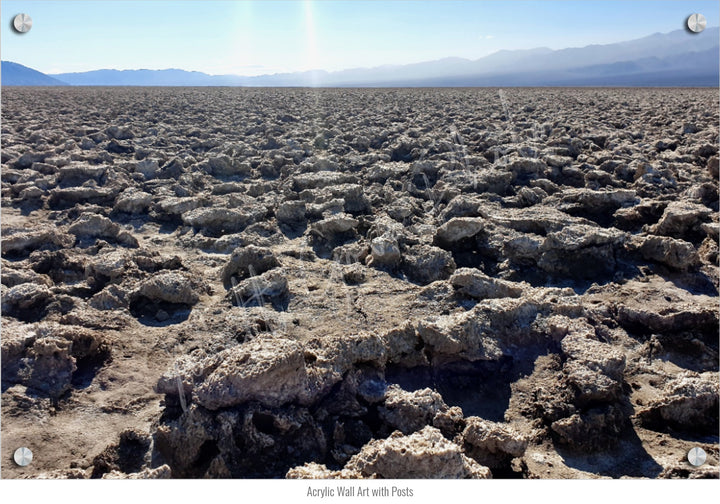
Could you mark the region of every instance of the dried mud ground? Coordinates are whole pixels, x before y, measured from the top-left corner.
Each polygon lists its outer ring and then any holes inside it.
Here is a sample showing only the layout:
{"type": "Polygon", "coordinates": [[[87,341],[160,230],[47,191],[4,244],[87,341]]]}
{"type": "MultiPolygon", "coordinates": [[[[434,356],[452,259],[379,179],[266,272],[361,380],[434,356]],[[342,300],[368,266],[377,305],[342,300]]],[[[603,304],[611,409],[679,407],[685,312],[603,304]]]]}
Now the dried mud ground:
{"type": "Polygon", "coordinates": [[[203,477],[342,478],[718,478],[718,94],[716,89],[389,89],[2,88],[2,477],[7,478],[198,478],[203,477]],[[21,445],[33,450],[33,463],[21,469],[11,457],[21,445]],[[707,451],[707,463],[695,468],[685,458],[695,445],[707,451]]]}

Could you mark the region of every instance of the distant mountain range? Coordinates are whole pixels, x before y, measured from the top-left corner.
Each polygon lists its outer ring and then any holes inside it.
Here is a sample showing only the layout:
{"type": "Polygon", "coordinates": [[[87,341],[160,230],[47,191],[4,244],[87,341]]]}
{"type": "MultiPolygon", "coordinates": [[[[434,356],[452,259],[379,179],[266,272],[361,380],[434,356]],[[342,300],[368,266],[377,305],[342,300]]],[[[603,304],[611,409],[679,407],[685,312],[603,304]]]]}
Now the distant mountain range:
{"type": "Polygon", "coordinates": [[[6,61],[2,61],[0,68],[0,80],[3,85],[28,86],[67,86],[68,84],[45,74],[14,62],[6,61]]]}
{"type": "Polygon", "coordinates": [[[210,75],[200,72],[175,69],[159,70],[104,70],[46,75],[16,63],[2,61],[2,85],[144,86],[248,86],[271,87],[296,86],[347,87],[502,86],[718,86],[720,79],[720,28],[714,27],[697,34],[679,30],[664,34],[659,33],[627,42],[553,50],[546,48],[513,51],[503,50],[476,60],[453,57],[406,65],[387,65],[371,68],[360,68],[331,72],[319,70],[248,77],[235,75],[210,75]]]}

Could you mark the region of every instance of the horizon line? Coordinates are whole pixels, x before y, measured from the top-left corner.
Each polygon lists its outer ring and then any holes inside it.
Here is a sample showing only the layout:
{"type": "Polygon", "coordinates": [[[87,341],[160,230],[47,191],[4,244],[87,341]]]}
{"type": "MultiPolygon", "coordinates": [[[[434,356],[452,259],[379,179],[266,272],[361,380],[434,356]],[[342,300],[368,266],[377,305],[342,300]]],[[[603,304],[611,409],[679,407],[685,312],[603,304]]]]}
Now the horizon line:
{"type": "MultiPolygon", "coordinates": [[[[597,46],[605,46],[640,40],[657,35],[667,35],[686,30],[682,28],[665,32],[655,32],[635,38],[613,43],[599,44],[589,44],[582,46],[573,46],[555,49],[545,46],[540,46],[521,49],[500,49],[475,59],[457,56],[448,56],[432,59],[425,59],[407,63],[388,63],[370,66],[356,66],[333,70],[319,68],[304,70],[287,70],[270,73],[264,73],[252,75],[247,75],[232,73],[210,73],[200,70],[191,70],[173,67],[167,68],[98,68],[87,70],[56,72],[50,73],[41,71],[31,67],[27,67],[49,76],[53,76],[69,74],[79,74],[104,71],[128,72],[149,71],[161,72],[166,71],[181,71],[191,73],[197,73],[213,77],[233,77],[250,78],[274,76],[289,74],[295,74],[321,72],[329,74],[357,70],[371,70],[392,67],[398,67],[435,62],[452,59],[470,62],[476,62],[488,57],[504,52],[514,53],[526,51],[534,51],[543,49],[553,52],[575,49],[582,49],[597,46]]],[[[720,29],[720,26],[708,26],[704,32],[715,29],[720,29]]],[[[16,61],[2,60],[8,62],[25,65],[16,61]]]]}

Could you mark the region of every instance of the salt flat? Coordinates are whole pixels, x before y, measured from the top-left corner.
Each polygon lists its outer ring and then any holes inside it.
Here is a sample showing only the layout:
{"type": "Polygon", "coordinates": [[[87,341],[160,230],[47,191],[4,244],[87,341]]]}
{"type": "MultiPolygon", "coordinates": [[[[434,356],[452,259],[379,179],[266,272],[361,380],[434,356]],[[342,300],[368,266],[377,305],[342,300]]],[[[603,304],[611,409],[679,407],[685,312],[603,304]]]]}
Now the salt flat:
{"type": "Polygon", "coordinates": [[[485,88],[476,89],[28,88],[2,89],[2,467],[4,478],[206,477],[561,478],[630,477],[671,478],[718,477],[718,94],[716,89],[485,88]],[[688,450],[697,445],[708,453],[707,464],[696,469],[684,460],[688,450]],[[14,466],[11,453],[23,445],[36,455],[30,467],[14,466]]]}

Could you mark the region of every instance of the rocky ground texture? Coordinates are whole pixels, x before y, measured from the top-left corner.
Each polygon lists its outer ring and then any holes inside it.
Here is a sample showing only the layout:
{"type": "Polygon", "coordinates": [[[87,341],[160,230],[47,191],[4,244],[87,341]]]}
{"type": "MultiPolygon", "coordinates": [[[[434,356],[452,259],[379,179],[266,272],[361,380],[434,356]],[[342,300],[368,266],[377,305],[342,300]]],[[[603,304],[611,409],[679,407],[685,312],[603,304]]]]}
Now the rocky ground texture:
{"type": "Polygon", "coordinates": [[[712,89],[377,89],[370,90],[131,88],[5,88],[2,101],[2,471],[9,478],[586,478],[607,477],[718,478],[718,92],[712,89]],[[34,452],[31,466],[14,466],[11,453],[22,445],[34,452]],[[693,468],[685,457],[697,445],[709,454],[705,465],[693,468]]]}

